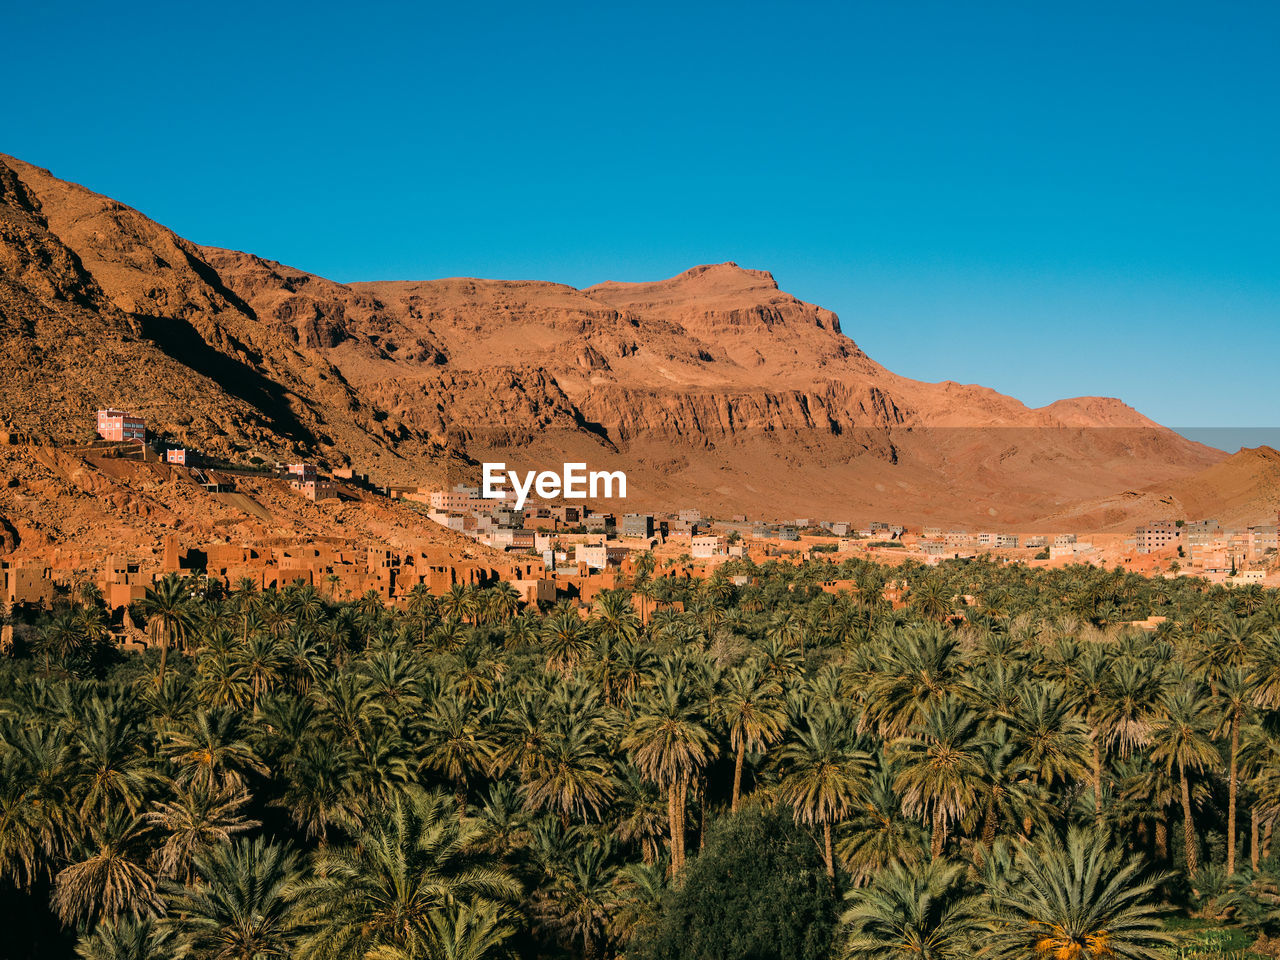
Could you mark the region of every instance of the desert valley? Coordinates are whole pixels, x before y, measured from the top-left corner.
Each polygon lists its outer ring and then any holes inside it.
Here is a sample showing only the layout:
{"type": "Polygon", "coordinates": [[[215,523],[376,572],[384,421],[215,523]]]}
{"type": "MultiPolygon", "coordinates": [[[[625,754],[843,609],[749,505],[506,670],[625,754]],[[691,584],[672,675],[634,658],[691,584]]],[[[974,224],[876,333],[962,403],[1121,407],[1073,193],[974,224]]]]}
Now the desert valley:
{"type": "Polygon", "coordinates": [[[630,495],[613,512],[676,518],[682,512],[743,524],[794,524],[870,535],[873,523],[943,542],[934,556],[976,551],[1022,538],[1030,560],[1048,540],[1065,535],[1099,545],[1092,562],[1134,562],[1135,530],[1148,523],[1216,520],[1222,541],[1254,529],[1247,564],[1273,559],[1280,467],[1268,448],[1228,455],[1190,441],[1112,398],[1071,398],[1035,410],[981,386],[914,381],[891,373],[862,353],[833,313],[783,293],[768,273],[725,262],[652,283],[604,283],[581,290],[549,282],[462,279],[341,284],[244,253],[197,246],[123,205],[8,156],[0,161],[0,319],[6,376],[0,390],[5,423],[0,518],[10,562],[48,565],[51,577],[103,579],[107,559],[158,571],[167,541],[186,551],[248,550],[266,566],[292,568],[272,554],[321,540],[361,554],[374,546],[495,570],[503,557],[441,510],[431,523],[412,502],[477,482],[481,460],[517,458],[530,468],[573,460],[628,473],[630,495]],[[118,406],[144,420],[153,460],[171,448],[188,451],[190,462],[140,464],[96,435],[95,411],[118,406]],[[290,462],[308,463],[323,476],[365,477],[314,503],[294,495],[275,469],[290,462]],[[190,474],[197,462],[247,472],[220,488],[190,474]]]}

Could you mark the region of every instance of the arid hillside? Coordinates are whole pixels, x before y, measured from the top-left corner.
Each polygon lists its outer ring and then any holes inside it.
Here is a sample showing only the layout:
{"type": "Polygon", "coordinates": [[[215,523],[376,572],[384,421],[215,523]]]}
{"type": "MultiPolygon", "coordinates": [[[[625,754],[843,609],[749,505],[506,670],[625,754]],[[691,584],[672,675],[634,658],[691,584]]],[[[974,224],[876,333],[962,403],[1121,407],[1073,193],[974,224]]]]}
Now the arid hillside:
{"type": "Polygon", "coordinates": [[[11,374],[0,383],[0,410],[18,429],[37,436],[86,439],[93,433],[90,412],[101,405],[121,405],[144,414],[157,431],[218,456],[314,454],[337,466],[356,460],[373,470],[404,474],[449,455],[421,436],[400,431],[343,379],[321,354],[291,341],[231,291],[194,245],[132,209],[17,160],[0,156],[0,359],[11,374]]]}
{"type": "Polygon", "coordinates": [[[324,541],[358,551],[374,546],[459,557],[493,557],[490,550],[426,520],[409,505],[344,487],[342,499],[313,503],[292,492],[284,481],[268,475],[217,475],[233,488],[227,492],[209,492],[195,481],[187,470],[81,450],[28,446],[0,446],[0,555],[16,552],[70,569],[98,570],[110,554],[123,561],[148,563],[158,557],[168,536],[185,547],[223,543],[257,548],[324,541]]]}
{"type": "Polygon", "coordinates": [[[501,459],[521,469],[555,467],[567,459],[629,472],[629,508],[685,505],[765,516],[815,515],[1024,526],[1107,496],[1191,477],[1224,457],[1153,423],[1116,399],[1079,397],[1036,409],[980,386],[912,381],[886,370],[860,351],[833,313],[781,292],[770,274],[729,263],[699,267],[653,283],[605,283],[579,290],[550,282],[461,279],[340,284],[245,253],[196,246],[127,207],[15,159],[0,156],[0,358],[15,373],[0,386],[4,414],[19,430],[60,438],[86,438],[93,408],[110,403],[138,410],[161,432],[220,457],[308,455],[332,466],[352,464],[381,481],[428,482],[472,476],[476,460],[501,459]]]}
{"type": "Polygon", "coordinates": [[[1132,519],[1217,519],[1226,529],[1238,529],[1253,525],[1275,523],[1280,509],[1280,452],[1265,446],[1245,449],[1193,475],[1139,489],[1126,490],[1111,496],[1082,502],[1055,518],[1064,529],[1119,530],[1131,526],[1132,519]]]}

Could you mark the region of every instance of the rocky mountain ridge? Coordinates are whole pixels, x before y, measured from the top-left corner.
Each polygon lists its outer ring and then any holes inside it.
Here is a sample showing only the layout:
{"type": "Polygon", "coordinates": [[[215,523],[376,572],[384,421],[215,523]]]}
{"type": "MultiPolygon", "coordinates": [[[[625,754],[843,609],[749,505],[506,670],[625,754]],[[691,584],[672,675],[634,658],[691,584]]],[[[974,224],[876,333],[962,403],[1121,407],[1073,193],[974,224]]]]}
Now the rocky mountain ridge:
{"type": "Polygon", "coordinates": [[[1036,409],[983,387],[909,380],[880,367],[844,334],[836,314],[784,293],[769,273],[726,263],[695,267],[665,281],[572,287],[549,282],[452,279],[341,284],[246,253],[195,245],[122,204],[13,158],[0,156],[0,322],[4,357],[19,374],[0,387],[7,415],[20,430],[57,436],[84,435],[90,410],[107,403],[135,408],[167,436],[223,457],[309,455],[333,466],[351,464],[386,482],[433,482],[470,475],[480,459],[518,460],[527,467],[573,459],[629,472],[632,507],[689,504],[720,512],[912,517],[1022,525],[1094,497],[1189,476],[1221,460],[1223,454],[1183,439],[1113,399],[1075,398],[1036,409]]]}

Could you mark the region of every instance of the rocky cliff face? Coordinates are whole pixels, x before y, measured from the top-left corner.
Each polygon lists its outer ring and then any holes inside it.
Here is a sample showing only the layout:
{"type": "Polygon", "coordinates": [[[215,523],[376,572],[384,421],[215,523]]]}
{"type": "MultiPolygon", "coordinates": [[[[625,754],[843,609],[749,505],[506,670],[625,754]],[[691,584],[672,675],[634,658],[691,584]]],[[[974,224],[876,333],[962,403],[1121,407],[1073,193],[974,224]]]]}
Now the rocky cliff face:
{"type": "Polygon", "coordinates": [[[91,410],[106,403],[136,408],[172,438],[221,455],[306,453],[335,465],[353,463],[386,481],[431,481],[463,474],[474,460],[496,458],[542,467],[568,458],[630,472],[633,506],[685,503],[756,513],[865,514],[1021,523],[1077,500],[1183,477],[1220,459],[1113,400],[1081,397],[1036,410],[982,387],[914,382],[881,368],[845,336],[835,314],[781,292],[770,274],[729,263],[696,267],[666,281],[602,284],[580,290],[560,284],[467,279],[340,284],[245,253],[196,246],[127,207],[17,160],[0,157],[0,310],[4,356],[16,372],[0,394],[19,429],[63,435],[88,434],[91,410]]]}
{"type": "Polygon", "coordinates": [[[284,292],[279,310],[260,314],[227,285],[199,248],[130,208],[12,158],[0,157],[0,321],[7,333],[3,347],[21,374],[0,386],[6,409],[21,428],[38,435],[86,439],[92,435],[91,411],[102,405],[122,405],[141,412],[159,432],[218,456],[316,454],[339,466],[353,460],[394,472],[415,470],[419,462],[449,457],[426,437],[406,433],[352,388],[320,351],[332,342],[343,317],[310,308],[306,297],[289,289],[287,276],[275,280],[284,292]]]}

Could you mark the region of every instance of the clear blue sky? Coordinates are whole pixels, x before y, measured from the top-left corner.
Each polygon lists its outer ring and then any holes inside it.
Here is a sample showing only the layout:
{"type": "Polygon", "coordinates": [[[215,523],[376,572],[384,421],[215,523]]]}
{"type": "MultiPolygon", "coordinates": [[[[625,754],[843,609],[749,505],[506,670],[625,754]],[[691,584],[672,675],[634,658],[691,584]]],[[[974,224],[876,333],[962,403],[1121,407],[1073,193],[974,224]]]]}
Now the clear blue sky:
{"type": "Polygon", "coordinates": [[[695,264],[728,260],[773,271],[783,288],[839,312],[846,332],[875,358],[905,376],[984,383],[1036,405],[1075,394],[1117,395],[1170,426],[1280,426],[1280,7],[1277,3],[990,3],[298,4],[11,4],[5,13],[0,148],[126,202],[195,241],[243,249],[340,280],[465,275],[588,283],[666,277],[695,264]]]}

